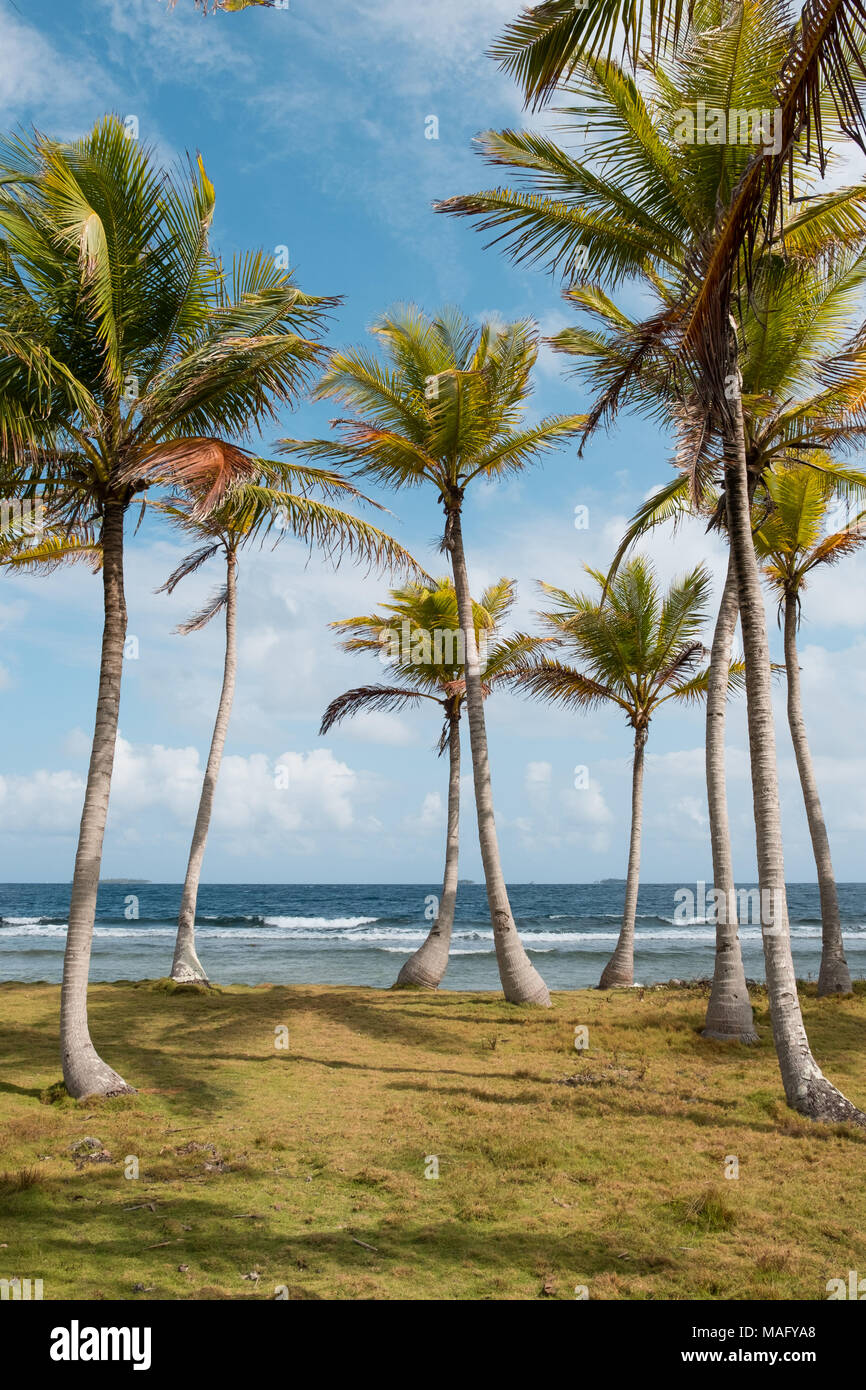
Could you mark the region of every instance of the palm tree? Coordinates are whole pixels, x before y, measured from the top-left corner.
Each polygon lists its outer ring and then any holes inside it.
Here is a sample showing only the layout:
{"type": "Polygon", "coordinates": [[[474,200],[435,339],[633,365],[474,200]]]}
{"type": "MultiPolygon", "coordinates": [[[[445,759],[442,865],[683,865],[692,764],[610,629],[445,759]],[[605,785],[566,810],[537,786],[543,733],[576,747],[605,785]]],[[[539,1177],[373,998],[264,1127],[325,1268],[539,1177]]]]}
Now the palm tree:
{"type": "MultiPolygon", "coordinates": [[[[194,0],[195,7],[201,9],[203,14],[214,13],[218,10],[223,10],[230,13],[242,11],[250,7],[274,7],[274,0],[194,0]]],[[[170,0],[170,8],[174,8],[178,0],[170,0]]]]}
{"type": "Polygon", "coordinates": [[[501,865],[494,816],[482,687],[462,529],[465,490],[476,478],[491,480],[519,472],[581,427],[580,416],[554,416],[526,426],[522,422],[538,348],[534,325],[521,321],[499,328],[487,322],[478,330],[457,311],[446,311],[431,319],[412,306],[386,313],[371,330],[387,350],[387,365],[361,348],[334,354],[315,396],[338,399],[357,414],[335,422],[340,438],[309,441],[285,441],[285,447],[310,457],[345,464],[394,488],[433,483],[445,513],[443,548],[450,556],[466,658],[466,695],[480,845],[501,981],[508,1002],[549,1005],[548,990],[526,954],[516,930],[501,865]]]}
{"type": "Polygon", "coordinates": [[[818,995],[852,992],[851,978],[844,953],[838,899],[828,837],[803,716],[797,641],[802,593],[812,572],[820,566],[834,564],[861,547],[866,539],[862,517],[839,531],[825,533],[830,493],[824,477],[803,465],[776,473],[766,482],[770,509],[753,534],[763,571],[778,599],[780,618],[783,622],[787,684],[787,712],[817,870],[822,918],[822,953],[818,984],[818,995]]]}
{"type": "Polygon", "coordinates": [[[286,533],[319,546],[336,560],[344,552],[366,563],[419,572],[406,550],[380,529],[329,504],[328,498],[370,501],[347,481],[333,473],[270,460],[259,460],[257,476],[236,484],[222,500],[202,516],[202,489],[194,488],[154,504],[199,543],[171,575],[162,589],[170,594],[182,580],[220,553],[226,565],[226,581],[209,602],[178,630],[184,634],[202,629],[222,610],[225,614],[226,639],[223,681],[201,793],[182,894],[171,979],[181,983],[209,983],[195,948],[195,924],[198,890],[219,773],[232,706],[237,670],[237,573],[239,552],[255,540],[261,543],[274,532],[278,541],[286,533]],[[324,501],[306,495],[311,487],[323,494],[324,501]]]}
{"type": "MultiPolygon", "coordinates": [[[[708,438],[722,439],[724,503],[737,588],[747,672],[747,706],[759,877],[764,905],[763,941],[774,1038],[788,1104],[813,1118],[866,1124],[866,1117],[824,1078],[809,1048],[796,990],[787,913],[766,617],[751,530],[752,479],[749,474],[742,403],[741,344],[733,309],[738,278],[753,281],[758,246],[786,252],[850,244],[863,236],[863,192],[849,190],[811,200],[805,213],[793,213],[781,177],[784,160],[732,144],[698,146],[701,161],[723,163],[710,208],[689,183],[664,178],[684,148],[675,135],[683,104],[694,114],[699,100],[725,111],[781,108],[781,152],[797,174],[796,136],[808,121],[843,130],[860,121],[859,97],[852,90],[822,111],[816,102],[839,92],[848,70],[843,60],[822,75],[821,57],[833,52],[833,29],[844,6],[829,0],[818,21],[811,12],[792,42],[784,6],[695,0],[688,35],[679,48],[673,82],[665,72],[651,111],[647,110],[636,84],[612,62],[594,58],[601,20],[620,11],[620,0],[591,0],[577,33],[569,26],[567,65],[571,77],[610,74],[612,105],[643,107],[638,139],[607,139],[612,123],[592,104],[581,109],[598,131],[594,147],[606,160],[598,171],[572,160],[563,169],[557,149],[539,137],[509,133],[484,139],[488,158],[541,174],[541,192],[527,195],[500,190],[441,203],[440,210],[481,216],[512,240],[513,254],[568,269],[579,245],[587,247],[589,272],[614,280],[667,267],[682,268],[674,294],[635,331],[630,351],[589,414],[587,432],[616,416],[648,357],[663,358],[669,372],[690,376],[693,391],[680,449],[691,471],[708,438]],[[731,50],[741,53],[737,100],[732,97],[731,50]],[[681,73],[691,85],[694,99],[680,103],[681,73]],[[622,172],[620,184],[608,178],[611,169],[622,172]]],[[[562,38],[551,31],[514,62],[541,69],[562,38]]],[[[567,28],[565,10],[557,0],[552,7],[567,28]]]]}
{"type": "MultiPolygon", "coordinates": [[[[437,989],[447,969],[458,884],[460,784],[460,720],[466,693],[465,652],[460,652],[460,623],[454,584],[447,576],[436,580],[432,589],[416,582],[391,592],[391,602],[383,606],[384,612],[337,621],[330,626],[347,634],[341,644],[346,651],[376,652],[400,681],[401,685],[373,685],[351,689],[331,702],[323,716],[320,733],[325,734],[344,718],[373,710],[394,710],[415,706],[423,698],[439,704],[445,716],[437,752],[449,751],[449,778],[445,864],[442,891],[432,926],[422,946],[401,966],[396,987],[437,989]]],[[[503,578],[486,590],[478,603],[473,601],[473,623],[486,697],[497,685],[512,681],[525,666],[528,658],[546,639],[519,634],[503,640],[496,632],[515,599],[514,581],[503,578]]]]}
{"type": "Polygon", "coordinates": [[[95,538],[101,547],[104,621],[95,729],[72,885],[61,1000],[61,1049],[64,1079],[70,1095],[115,1094],[132,1088],[99,1056],[89,1036],[86,983],[115,750],[127,615],[124,591],[124,519],[132,500],[154,483],[201,487],[201,515],[219,502],[234,481],[256,476],[256,459],[228,439],[258,428],[295,394],[324,349],[306,336],[333,301],[310,298],[262,256],[243,256],[229,276],[207,246],[215,196],[200,159],[187,175],[168,176],[139,142],[127,139],[120,120],[107,116],[85,138],[63,145],[42,135],[6,141],[0,147],[0,436],[5,476],[26,476],[30,494],[42,496],[55,540],[51,560],[64,558],[60,527],[95,538]]]}
{"type": "MultiPolygon", "coordinates": [[[[850,324],[858,315],[866,270],[866,257],[838,252],[811,265],[769,257],[757,265],[751,295],[740,307],[743,345],[744,409],[749,473],[757,498],[766,498],[765,480],[774,469],[806,457],[813,472],[841,496],[862,498],[866,492],[866,475],[835,464],[832,455],[851,449],[863,436],[858,404],[866,388],[866,362],[840,385],[826,383],[835,350],[843,344],[850,324]]],[[[725,782],[725,723],[727,675],[738,614],[735,573],[731,556],[713,636],[707,704],[706,764],[710,830],[715,886],[720,892],[713,980],[703,1036],[748,1042],[757,1040],[740,951],[725,782]]],[[[593,328],[567,328],[550,341],[553,348],[576,360],[576,369],[595,391],[601,391],[626,357],[635,327],[634,321],[596,287],[573,287],[565,297],[594,322],[593,328]]],[[[723,468],[717,443],[709,440],[699,465],[678,474],[643,503],[628,528],[612,565],[614,571],[625,552],[653,526],[695,511],[708,517],[710,526],[725,531],[724,501],[713,481],[723,468]]],[[[645,360],[631,395],[631,406],[652,418],[669,418],[676,428],[690,402],[689,382],[677,383],[658,361],[645,360]]],[[[649,283],[665,288],[661,277],[649,283]]]]}
{"type": "MultiPolygon", "coordinates": [[[[705,621],[711,582],[709,572],[701,565],[673,583],[662,597],[651,564],[639,555],[626,562],[611,580],[603,572],[586,568],[599,587],[599,596],[571,593],[542,583],[542,589],[554,599],[555,608],[540,615],[546,626],[554,631],[581,667],[545,658],[517,678],[516,684],[533,695],[586,711],[609,703],[621,709],[634,733],[630,845],[622,925],[615,951],[601,975],[599,989],[634,984],[634,933],[640,871],[644,758],[650,722],[659,707],[671,699],[684,703],[699,701],[707,691],[708,671],[696,669],[705,649],[697,637],[705,621]]],[[[742,667],[731,667],[731,684],[742,680],[742,667]]]]}
{"type": "MultiPolygon", "coordinates": [[[[866,18],[858,0],[825,0],[819,5],[803,3],[798,21],[792,24],[789,6],[784,11],[789,36],[777,85],[782,117],[782,137],[772,159],[757,154],[734,208],[738,214],[728,245],[733,247],[737,237],[753,239],[757,230],[762,196],[768,185],[778,191],[792,145],[805,135],[813,142],[822,176],[825,166],[824,132],[834,114],[845,133],[860,141],[866,128],[860,79],[866,75],[866,18]]],[[[524,9],[495,42],[490,53],[520,83],[528,106],[545,106],[561,84],[567,84],[582,61],[609,57],[621,33],[623,49],[636,64],[640,58],[682,49],[706,20],[708,9],[695,0],[652,0],[646,17],[642,0],[546,0],[524,9]]],[[[716,0],[712,10],[721,29],[738,10],[737,0],[716,0]]]]}

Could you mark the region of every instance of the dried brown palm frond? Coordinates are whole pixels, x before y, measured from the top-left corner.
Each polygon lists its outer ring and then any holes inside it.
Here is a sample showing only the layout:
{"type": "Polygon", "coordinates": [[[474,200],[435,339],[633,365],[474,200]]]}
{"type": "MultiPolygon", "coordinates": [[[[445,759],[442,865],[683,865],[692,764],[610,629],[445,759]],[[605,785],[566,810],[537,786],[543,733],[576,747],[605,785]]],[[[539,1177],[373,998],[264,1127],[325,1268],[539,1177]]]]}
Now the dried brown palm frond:
{"type": "Polygon", "coordinates": [[[339,722],[362,712],[392,712],[408,707],[415,707],[421,699],[431,699],[440,704],[440,700],[419,690],[379,685],[358,687],[344,692],[329,704],[322,718],[319,734],[324,735],[339,722]]]}
{"type": "Polygon", "coordinates": [[[224,610],[228,601],[228,590],[227,585],[222,585],[211,597],[204,606],[185,622],[178,624],[175,630],[178,634],[185,635],[202,629],[219,613],[224,610]]]}
{"type": "Polygon", "coordinates": [[[192,519],[201,519],[222,502],[234,485],[257,477],[260,466],[258,460],[246,450],[216,438],[193,438],[165,442],[150,451],[145,459],[129,465],[122,471],[121,479],[140,487],[146,484],[161,483],[182,489],[197,496],[192,519]]]}
{"type": "Polygon", "coordinates": [[[222,542],[217,540],[199,547],[184,558],[180,565],[175,569],[168,579],[156,592],[172,593],[179,582],[195,572],[222,548],[222,542]]]}

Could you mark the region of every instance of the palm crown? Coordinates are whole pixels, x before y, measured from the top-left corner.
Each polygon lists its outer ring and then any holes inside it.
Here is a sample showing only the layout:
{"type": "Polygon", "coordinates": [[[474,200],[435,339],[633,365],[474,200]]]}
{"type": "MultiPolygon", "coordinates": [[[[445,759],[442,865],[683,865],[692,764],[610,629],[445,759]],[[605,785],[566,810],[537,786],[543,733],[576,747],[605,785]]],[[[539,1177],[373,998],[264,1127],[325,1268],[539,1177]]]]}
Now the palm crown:
{"type": "MultiPolygon", "coordinates": [[[[517,684],[528,692],[576,708],[589,709],[608,702],[618,705],[635,731],[644,734],[656,707],[669,700],[696,701],[706,692],[707,671],[696,669],[705,649],[698,636],[705,620],[712,579],[705,567],[699,566],[673,583],[664,595],[660,593],[652,565],[639,555],[624,565],[610,583],[601,571],[587,570],[601,591],[597,596],[569,592],[544,584],[540,587],[554,600],[554,607],[540,616],[581,668],[546,658],[518,678],[517,684]]],[[[741,680],[741,667],[733,668],[733,680],[741,680]]]]}
{"type": "MultiPolygon", "coordinates": [[[[477,141],[485,162],[511,170],[518,184],[447,199],[436,205],[439,211],[478,217],[481,230],[493,230],[514,260],[539,263],[570,278],[581,269],[584,281],[603,277],[611,284],[651,269],[678,282],[694,282],[694,250],[711,236],[719,214],[755,153],[755,144],[678,139],[684,113],[695,115],[698,103],[727,112],[773,109],[778,71],[788,42],[783,5],[750,0],[716,23],[728,6],[699,6],[705,29],[693,29],[688,47],[674,57],[641,64],[639,80],[612,58],[578,59],[566,94],[572,104],[560,108],[574,134],[582,134],[580,154],[571,154],[548,137],[521,130],[485,131],[477,141]]],[[[785,207],[785,246],[800,254],[866,225],[866,199],[863,188],[837,191],[785,207]]],[[[797,155],[795,173],[802,183],[805,161],[797,155]]]]}
{"type": "Polygon", "coordinates": [[[200,160],[185,177],[167,177],[115,117],[106,117],[86,138],[64,145],[37,134],[32,141],[6,140],[0,147],[0,307],[7,329],[0,339],[0,437],[7,468],[27,466],[30,487],[42,486],[50,520],[81,526],[99,518],[108,502],[124,507],[152,482],[210,483],[202,495],[203,508],[218,500],[234,478],[255,475],[256,463],[225,437],[248,438],[292,398],[324,351],[308,334],[319,327],[331,300],[308,296],[260,253],[238,257],[228,274],[207,244],[216,195],[200,160]]]}
{"type": "Polygon", "coordinates": [[[410,486],[434,482],[445,505],[459,503],[469,481],[519,471],[580,426],[579,416],[550,416],[533,425],[520,427],[538,349],[536,333],[530,322],[516,322],[499,329],[487,323],[479,329],[455,310],[430,318],[411,305],[383,316],[371,330],[385,350],[386,362],[361,348],[335,353],[314,394],[319,398],[337,398],[355,411],[355,416],[334,421],[339,440],[283,441],[284,449],[353,466],[359,471],[391,486],[410,486]]]}
{"type": "MultiPolygon", "coordinates": [[[[391,590],[390,602],[382,605],[382,612],[339,620],[330,625],[341,634],[341,645],[345,651],[377,653],[401,684],[364,686],[349,691],[332,702],[323,717],[320,733],[325,733],[339,721],[361,711],[394,710],[414,705],[424,698],[436,701],[445,709],[446,721],[438,751],[445,751],[449,718],[460,717],[465,696],[465,662],[455,589],[451,578],[441,577],[430,586],[416,582],[391,590]]],[[[547,639],[519,633],[507,638],[498,635],[503,621],[515,601],[514,581],[504,578],[487,588],[472,608],[477,642],[483,653],[482,664],[485,693],[515,678],[527,668],[531,657],[547,639]]]]}
{"type": "Polygon", "coordinates": [[[829,530],[831,491],[824,479],[810,468],[802,466],[783,470],[767,481],[768,511],[755,530],[755,547],[765,575],[782,605],[789,601],[799,605],[800,595],[812,572],[820,566],[833,564],[862,547],[866,539],[863,512],[839,530],[829,530]]]}
{"type": "MultiPolygon", "coordinates": [[[[744,431],[748,469],[757,500],[765,499],[773,471],[803,463],[821,477],[818,489],[861,498],[866,490],[866,474],[837,460],[863,441],[866,422],[866,358],[852,330],[866,276],[866,255],[842,252],[803,265],[768,257],[759,268],[749,302],[743,304],[741,322],[744,431]]],[[[702,435],[696,445],[688,421],[691,398],[688,381],[677,382],[650,358],[643,363],[629,400],[634,409],[651,418],[683,427],[676,457],[677,475],[643,502],[625,532],[612,564],[614,570],[629,547],[651,527],[698,509],[711,517],[714,525],[725,524],[725,500],[719,484],[724,468],[724,451],[716,434],[702,435]]],[[[552,340],[552,347],[576,360],[575,371],[602,393],[625,360],[634,323],[597,288],[577,288],[567,296],[600,326],[566,328],[552,340]]]]}

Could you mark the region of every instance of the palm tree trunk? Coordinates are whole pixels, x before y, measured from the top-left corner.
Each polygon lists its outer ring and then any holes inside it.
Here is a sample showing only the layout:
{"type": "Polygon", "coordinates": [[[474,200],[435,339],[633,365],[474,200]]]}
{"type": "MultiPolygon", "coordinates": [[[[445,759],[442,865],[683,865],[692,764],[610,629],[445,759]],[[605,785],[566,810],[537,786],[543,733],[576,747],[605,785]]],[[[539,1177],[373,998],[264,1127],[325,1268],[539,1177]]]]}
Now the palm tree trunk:
{"type": "Polygon", "coordinates": [[[438,989],[447,969],[458,885],[460,782],[460,748],[459,713],[450,712],[449,717],[449,777],[446,848],[442,893],[434,922],[424,944],[403,964],[394,987],[438,989]]]}
{"type": "Polygon", "coordinates": [[[725,731],[729,672],[733,639],[739,613],[734,558],[731,552],[711,650],[707,699],[706,744],[706,769],[710,831],[716,899],[716,945],[713,981],[703,1033],[705,1038],[753,1043],[759,1041],[746,985],[739,938],[726,789],[725,756],[725,731]]]}
{"type": "Polygon", "coordinates": [[[447,506],[445,545],[451,556],[460,625],[465,645],[466,703],[469,727],[479,839],[498,966],[505,997],[508,1002],[551,1006],[548,989],[527,955],[515,926],[501,866],[494,816],[481,676],[474,624],[472,602],[464,552],[459,502],[447,506]]]}
{"type": "Polygon", "coordinates": [[[829,840],[816,780],[803,715],[796,632],[797,626],[797,596],[787,596],[785,602],[785,650],[788,720],[798,768],[818,877],[822,922],[822,953],[818,984],[818,995],[852,992],[852,985],[843,945],[837,889],[833,870],[829,840]]]}
{"type": "Polygon", "coordinates": [[[773,1035],[786,1097],[790,1106],[804,1115],[829,1122],[851,1121],[866,1127],[866,1117],[826,1079],[812,1056],[802,1017],[791,950],[786,897],[771,686],[771,671],[763,594],[753,541],[740,381],[735,340],[728,359],[734,369],[727,377],[730,392],[725,431],[725,490],[729,532],[735,563],[746,669],[749,738],[765,964],[773,1035]]]}
{"type": "Polygon", "coordinates": [[[102,525],[104,620],[95,728],[79,833],[71,893],[61,995],[60,1041],[64,1083],[70,1095],[77,1099],[93,1095],[111,1096],[135,1090],[99,1057],[89,1035],[87,993],[92,940],[117,733],[127,617],[123,578],[123,532],[125,508],[119,501],[107,502],[102,525]]]}
{"type": "Polygon", "coordinates": [[[645,744],[648,736],[648,728],[640,728],[635,734],[633,765],[630,844],[623,917],[619,937],[613,954],[603,970],[598,988],[605,989],[620,986],[631,987],[634,982],[634,940],[636,911],[639,887],[642,825],[642,800],[645,744]]]}
{"type": "Polygon", "coordinates": [[[208,979],[195,951],[195,922],[200,873],[206,846],[213,804],[233,701],[237,666],[236,631],[236,556],[229,552],[227,560],[225,624],[226,634],[223,682],[199,804],[183,890],[171,977],[176,982],[208,984],[208,979]]]}

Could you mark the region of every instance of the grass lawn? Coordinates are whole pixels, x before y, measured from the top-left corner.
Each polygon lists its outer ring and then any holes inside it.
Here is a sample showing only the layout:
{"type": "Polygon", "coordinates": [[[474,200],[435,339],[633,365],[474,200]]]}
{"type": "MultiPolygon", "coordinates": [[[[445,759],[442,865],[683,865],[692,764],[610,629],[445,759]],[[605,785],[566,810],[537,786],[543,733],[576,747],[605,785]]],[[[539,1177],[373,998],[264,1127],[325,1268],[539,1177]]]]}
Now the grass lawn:
{"type": "MultiPolygon", "coordinates": [[[[752,1048],[700,1039],[707,990],[694,987],[558,994],[550,1011],[515,1009],[493,995],[396,993],[343,987],[234,987],[213,993],[167,992],[160,984],[120,982],[91,988],[91,1030],[99,1051],[139,1092],[107,1101],[74,1103],[57,1084],[58,987],[0,984],[0,1134],[0,1277],[43,1278],[45,1299],[195,1299],[288,1298],[573,1299],[579,1285],[594,1299],[826,1299],[826,1281],[866,1267],[866,1133],[804,1122],[785,1106],[770,1035],[766,993],[752,993],[762,1042],[752,1048]],[[589,1050],[575,1051],[575,1025],[589,1028],[589,1050]],[[739,1161],[739,1177],[724,1177],[730,1155],[739,1161]]],[[[856,1102],[866,1104],[866,985],[852,999],[819,1001],[807,985],[801,995],[812,1048],[827,1074],[856,1102]]]]}

